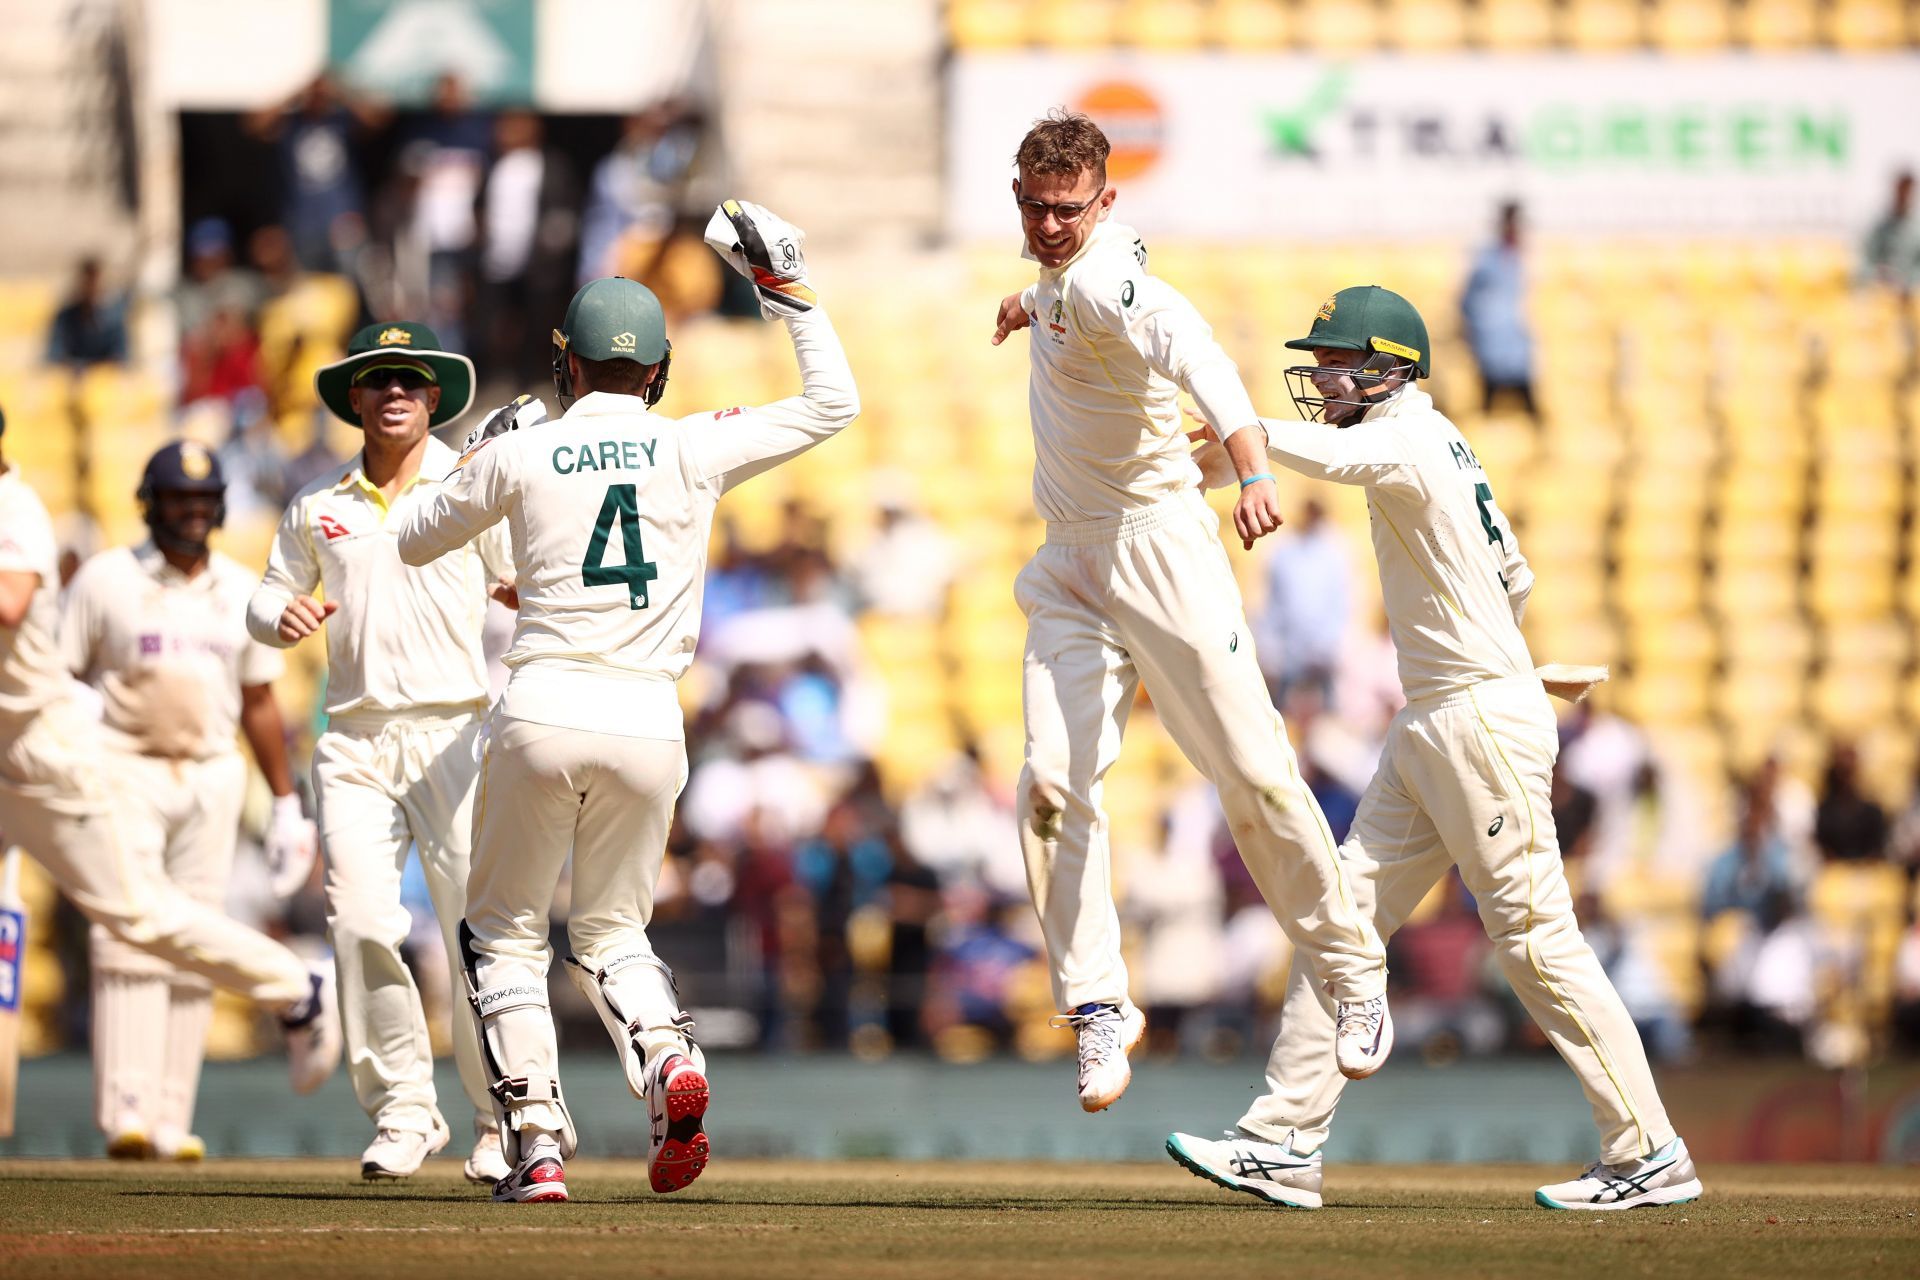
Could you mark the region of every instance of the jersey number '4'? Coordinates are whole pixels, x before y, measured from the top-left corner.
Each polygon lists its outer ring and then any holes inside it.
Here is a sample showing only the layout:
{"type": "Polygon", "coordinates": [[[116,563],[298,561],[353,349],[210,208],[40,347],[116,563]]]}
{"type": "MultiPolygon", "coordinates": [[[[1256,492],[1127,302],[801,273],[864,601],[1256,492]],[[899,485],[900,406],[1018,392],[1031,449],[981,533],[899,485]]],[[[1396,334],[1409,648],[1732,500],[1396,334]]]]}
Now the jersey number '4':
{"type": "Polygon", "coordinates": [[[649,606],[648,583],[660,576],[655,563],[644,559],[636,486],[632,484],[615,484],[608,487],[596,520],[581,569],[582,582],[589,587],[620,585],[627,589],[630,609],[643,609],[649,606]],[[618,523],[624,551],[624,564],[610,565],[604,563],[613,526],[618,523]]]}

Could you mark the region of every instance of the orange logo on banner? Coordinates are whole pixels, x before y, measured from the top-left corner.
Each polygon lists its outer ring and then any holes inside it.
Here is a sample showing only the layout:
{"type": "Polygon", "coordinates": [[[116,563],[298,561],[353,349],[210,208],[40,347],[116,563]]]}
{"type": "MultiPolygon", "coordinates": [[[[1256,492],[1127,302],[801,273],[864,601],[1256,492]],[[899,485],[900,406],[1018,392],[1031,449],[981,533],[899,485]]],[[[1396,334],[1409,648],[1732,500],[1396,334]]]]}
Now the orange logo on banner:
{"type": "Polygon", "coordinates": [[[1110,180],[1117,182],[1140,176],[1149,171],[1161,157],[1164,135],[1164,114],[1158,100],[1140,84],[1124,81],[1106,81],[1094,85],[1081,94],[1074,106],[1094,120],[1107,135],[1112,145],[1108,166],[1110,180]]]}

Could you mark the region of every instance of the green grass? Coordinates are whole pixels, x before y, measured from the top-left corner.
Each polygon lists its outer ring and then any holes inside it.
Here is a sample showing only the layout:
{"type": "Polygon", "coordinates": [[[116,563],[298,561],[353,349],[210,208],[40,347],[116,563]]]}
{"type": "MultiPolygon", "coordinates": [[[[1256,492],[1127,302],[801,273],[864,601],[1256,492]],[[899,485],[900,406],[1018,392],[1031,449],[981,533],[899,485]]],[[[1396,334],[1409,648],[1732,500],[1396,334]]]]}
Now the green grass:
{"type": "Polygon", "coordinates": [[[1325,1275],[1361,1272],[1376,1277],[1547,1276],[1868,1275],[1920,1274],[1920,1171],[1850,1166],[1705,1167],[1706,1198],[1691,1205],[1611,1214],[1557,1214],[1532,1206],[1531,1188],[1569,1169],[1516,1166],[1343,1167],[1329,1177],[1325,1211],[1280,1210],[1209,1185],[1168,1164],[1020,1165],[720,1161],[688,1192],[655,1197],[636,1163],[578,1160],[568,1171],[576,1201],[566,1205],[493,1205],[444,1159],[405,1185],[367,1187],[347,1162],[213,1162],[199,1169],[17,1161],[0,1163],[0,1273],[25,1276],[341,1276],[710,1276],[1101,1277],[1325,1275]]]}

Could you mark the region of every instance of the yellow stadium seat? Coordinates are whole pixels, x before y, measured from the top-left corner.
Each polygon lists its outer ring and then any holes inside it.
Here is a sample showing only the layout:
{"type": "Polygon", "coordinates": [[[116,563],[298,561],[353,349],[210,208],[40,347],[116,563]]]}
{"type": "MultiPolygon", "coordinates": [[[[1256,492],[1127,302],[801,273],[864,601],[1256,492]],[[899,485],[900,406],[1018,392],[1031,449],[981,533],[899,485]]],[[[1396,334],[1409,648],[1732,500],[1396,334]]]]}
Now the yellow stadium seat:
{"type": "Polygon", "coordinates": [[[1029,40],[1028,15],[1033,6],[1020,0],[948,0],[948,26],[954,45],[962,50],[981,51],[1014,48],[1025,44],[1029,40]]]}
{"type": "Polygon", "coordinates": [[[1897,48],[1905,44],[1907,39],[1904,14],[1900,0],[1832,0],[1824,11],[1826,33],[1833,46],[1847,52],[1875,52],[1897,48]]]}
{"type": "Polygon", "coordinates": [[[1270,50],[1286,46],[1290,41],[1294,25],[1292,7],[1281,0],[1216,0],[1209,10],[1207,30],[1211,42],[1231,50],[1270,50]]]}
{"type": "Polygon", "coordinates": [[[1889,562],[1878,565],[1863,564],[1843,554],[1831,559],[1813,561],[1806,597],[1809,610],[1821,620],[1874,620],[1891,614],[1895,599],[1894,566],[1889,562]]]}
{"type": "Polygon", "coordinates": [[[1751,569],[1740,566],[1721,566],[1711,577],[1706,590],[1707,598],[1718,615],[1735,626],[1739,619],[1751,616],[1777,616],[1794,612],[1799,607],[1795,579],[1770,567],[1751,569]]]}
{"type": "Polygon", "coordinates": [[[1696,614],[1703,605],[1703,576],[1697,562],[1666,561],[1643,565],[1624,565],[1614,584],[1614,601],[1631,618],[1669,617],[1696,614]]]}
{"type": "Polygon", "coordinates": [[[1300,0],[1296,30],[1301,44],[1309,49],[1328,54],[1360,53],[1374,50],[1382,41],[1382,11],[1370,0],[1300,0]]]}
{"type": "Polygon", "coordinates": [[[1468,7],[1467,14],[1468,27],[1474,43],[1488,49],[1500,51],[1522,51],[1544,48],[1553,42],[1553,6],[1546,0],[1481,0],[1480,4],[1468,7]]]}
{"type": "Polygon", "coordinates": [[[1689,53],[1720,49],[1730,42],[1730,17],[1725,0],[1657,0],[1650,18],[1651,36],[1656,47],[1668,52],[1689,53]]]}
{"type": "Polygon", "coordinates": [[[1814,0],[1748,0],[1734,11],[1734,32],[1745,44],[1758,51],[1772,52],[1805,49],[1813,46],[1817,39],[1814,0]]]}
{"type": "Polygon", "coordinates": [[[1616,676],[1611,692],[1614,706],[1624,715],[1638,723],[1666,725],[1693,723],[1706,715],[1709,698],[1709,682],[1704,671],[1641,672],[1637,670],[1629,676],[1616,676]]]}
{"type": "Polygon", "coordinates": [[[1742,616],[1720,631],[1720,642],[1728,670],[1781,667],[1797,670],[1803,668],[1813,654],[1814,643],[1811,628],[1795,613],[1755,616],[1742,616]]]}
{"type": "Polygon", "coordinates": [[[1711,665],[1716,657],[1718,648],[1712,628],[1697,614],[1639,622],[1630,633],[1628,639],[1636,669],[1699,671],[1711,665]]]}
{"type": "Polygon", "coordinates": [[[1451,51],[1460,48],[1466,41],[1465,6],[1457,0],[1386,0],[1385,39],[1390,46],[1412,52],[1451,51]]]}
{"type": "Polygon", "coordinates": [[[1192,50],[1204,43],[1207,37],[1205,5],[1198,0],[1124,0],[1118,20],[1118,35],[1125,43],[1142,48],[1173,52],[1192,50]]]}
{"type": "Polygon", "coordinates": [[[1032,7],[1030,18],[1033,36],[1042,44],[1057,49],[1096,50],[1109,48],[1119,43],[1119,0],[1039,0],[1032,7]]]}

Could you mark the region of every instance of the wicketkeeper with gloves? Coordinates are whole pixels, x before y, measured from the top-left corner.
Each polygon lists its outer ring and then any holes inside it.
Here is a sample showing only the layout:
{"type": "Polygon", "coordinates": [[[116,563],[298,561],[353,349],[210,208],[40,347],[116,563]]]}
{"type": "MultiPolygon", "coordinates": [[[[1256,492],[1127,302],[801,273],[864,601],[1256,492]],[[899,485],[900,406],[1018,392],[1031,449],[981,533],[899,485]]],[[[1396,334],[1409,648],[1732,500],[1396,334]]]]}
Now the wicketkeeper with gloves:
{"type": "Polygon", "coordinates": [[[593,280],[577,292],[554,334],[554,378],[564,417],[532,429],[482,436],[446,481],[398,520],[400,557],[424,566],[502,528],[512,532],[521,602],[505,691],[491,713],[479,791],[463,959],[512,1173],[495,1187],[496,1201],[566,1201],[565,1163],[577,1139],[558,1079],[557,1038],[548,1003],[549,916],[558,877],[572,854],[568,974],[604,1019],[633,1092],[649,1107],[649,1182],[660,1193],[688,1186],[707,1164],[708,1079],[671,973],[646,936],[671,816],[688,768],[676,683],[690,667],[699,630],[709,536],[716,503],[730,488],[831,437],[855,418],[858,401],[844,350],[806,280],[800,232],[756,206],[727,200],[709,222],[707,241],[756,286],[764,316],[783,319],[798,357],[802,394],[770,404],[669,417],[652,411],[665,387],[670,351],[661,304],[645,286],[620,277],[593,280]]]}
{"type": "MultiPolygon", "coordinates": [[[[327,625],[326,729],[315,745],[312,774],[326,864],[324,884],[336,961],[349,1077],[377,1132],[361,1161],[367,1179],[405,1179],[450,1141],[449,1127],[436,1104],[430,1036],[418,990],[401,953],[412,923],[400,895],[409,846],[416,846],[454,973],[459,969],[456,929],[465,909],[474,787],[488,682],[479,636],[489,597],[514,605],[512,552],[503,529],[490,530],[430,566],[402,564],[394,535],[404,516],[436,494],[458,456],[429,432],[464,415],[473,400],[474,368],[465,356],[445,351],[424,325],[401,322],[370,325],[352,337],[346,356],[315,374],[320,398],[335,415],[364,431],[363,452],[303,488],[280,522],[266,572],[247,609],[248,629],[258,642],[288,648],[327,625]]],[[[506,1173],[471,1018],[452,1018],[455,1059],[474,1114],[475,1143],[464,1169],[469,1180],[489,1185],[506,1173]]],[[[275,888],[289,894],[308,878],[312,863],[280,866],[275,888]]]]}

